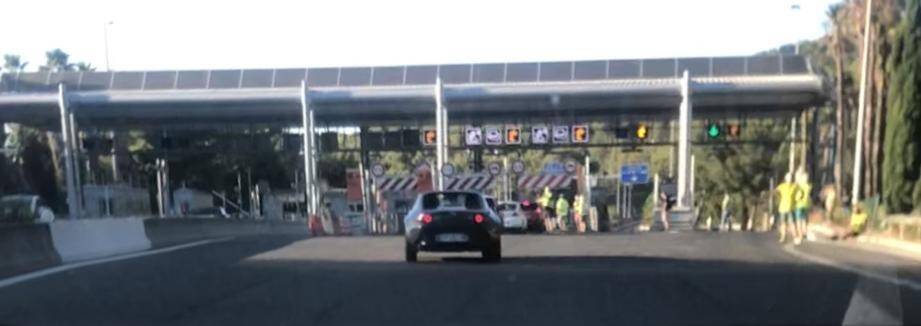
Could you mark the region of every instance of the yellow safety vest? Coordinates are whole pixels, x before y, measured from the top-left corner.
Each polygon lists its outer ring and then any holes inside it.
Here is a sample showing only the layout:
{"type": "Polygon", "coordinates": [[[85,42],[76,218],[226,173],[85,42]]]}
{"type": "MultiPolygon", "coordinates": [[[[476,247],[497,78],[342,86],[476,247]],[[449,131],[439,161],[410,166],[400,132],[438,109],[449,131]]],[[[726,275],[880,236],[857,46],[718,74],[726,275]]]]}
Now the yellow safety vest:
{"type": "Polygon", "coordinates": [[[796,193],[795,202],[795,207],[799,209],[802,208],[808,208],[810,205],[810,197],[809,195],[811,191],[811,187],[807,182],[802,184],[798,184],[796,193]]]}
{"type": "Polygon", "coordinates": [[[777,186],[776,190],[779,194],[778,211],[780,213],[790,213],[793,208],[794,198],[794,194],[797,189],[796,184],[784,182],[777,186]]]}

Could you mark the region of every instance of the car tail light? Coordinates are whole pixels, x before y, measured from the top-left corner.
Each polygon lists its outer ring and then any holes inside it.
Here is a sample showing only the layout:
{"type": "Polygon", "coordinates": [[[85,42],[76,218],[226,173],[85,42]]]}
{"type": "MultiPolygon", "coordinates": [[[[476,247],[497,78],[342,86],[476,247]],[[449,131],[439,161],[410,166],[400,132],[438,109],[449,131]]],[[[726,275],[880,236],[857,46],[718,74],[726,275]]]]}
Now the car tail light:
{"type": "Polygon", "coordinates": [[[428,224],[432,222],[433,220],[433,219],[432,215],[428,214],[421,214],[419,218],[420,221],[424,224],[428,224]]]}
{"type": "Polygon", "coordinates": [[[537,207],[539,208],[535,208],[537,209],[535,210],[537,214],[541,214],[541,210],[542,211],[540,207],[537,207]]]}
{"type": "Polygon", "coordinates": [[[485,217],[481,214],[476,214],[474,217],[474,222],[478,224],[483,223],[485,219],[485,217]]]}

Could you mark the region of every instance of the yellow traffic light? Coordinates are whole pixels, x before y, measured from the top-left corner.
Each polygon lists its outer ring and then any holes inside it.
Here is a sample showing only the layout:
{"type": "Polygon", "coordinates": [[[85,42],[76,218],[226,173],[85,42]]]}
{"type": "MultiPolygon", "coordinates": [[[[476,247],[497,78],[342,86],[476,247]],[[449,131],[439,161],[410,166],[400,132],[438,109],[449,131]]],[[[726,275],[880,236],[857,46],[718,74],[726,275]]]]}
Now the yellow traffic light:
{"type": "Polygon", "coordinates": [[[519,144],[521,143],[520,132],[520,128],[516,127],[507,127],[505,131],[505,140],[506,144],[519,144]]]}
{"type": "Polygon", "coordinates": [[[639,124],[637,127],[636,132],[635,134],[637,138],[641,140],[645,140],[648,136],[649,131],[648,127],[644,124],[639,124]]]}
{"type": "Polygon", "coordinates": [[[435,146],[437,141],[437,133],[435,129],[424,129],[422,135],[422,139],[423,145],[428,146],[435,146]]]}
{"type": "Polygon", "coordinates": [[[572,127],[572,143],[589,143],[589,130],[587,125],[576,125],[572,127]]]}

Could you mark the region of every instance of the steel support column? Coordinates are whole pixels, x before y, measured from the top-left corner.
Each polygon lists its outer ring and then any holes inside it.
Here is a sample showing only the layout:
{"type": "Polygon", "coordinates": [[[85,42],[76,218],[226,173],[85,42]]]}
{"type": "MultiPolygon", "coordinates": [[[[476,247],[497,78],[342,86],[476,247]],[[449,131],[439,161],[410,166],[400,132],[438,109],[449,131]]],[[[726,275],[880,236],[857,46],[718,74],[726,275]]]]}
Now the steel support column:
{"type": "Polygon", "coordinates": [[[437,78],[434,91],[436,124],[436,164],[432,172],[434,177],[435,189],[439,191],[444,190],[444,182],[442,173],[442,169],[447,158],[447,140],[448,136],[446,128],[447,124],[447,111],[444,104],[444,99],[443,84],[440,78],[437,78]]]}
{"type": "Polygon", "coordinates": [[[61,136],[64,144],[63,154],[63,158],[65,165],[65,180],[67,195],[68,215],[70,219],[74,219],[78,216],[79,210],[74,175],[74,170],[72,154],[73,142],[71,131],[68,100],[66,87],[63,83],[59,85],[58,103],[60,112],[61,128],[61,136]]]}
{"type": "Polygon", "coordinates": [[[315,162],[313,136],[313,113],[309,95],[309,90],[307,86],[306,79],[301,83],[301,99],[302,123],[303,137],[302,142],[304,159],[305,183],[305,194],[307,198],[307,216],[317,214],[315,178],[314,169],[315,162]]]}
{"type": "Polygon", "coordinates": [[[690,155],[691,151],[690,136],[690,126],[692,119],[691,84],[689,72],[685,70],[680,81],[680,91],[682,99],[679,110],[679,128],[678,143],[677,204],[678,208],[689,208],[693,203],[690,202],[690,155]]]}
{"type": "Polygon", "coordinates": [[[585,192],[583,209],[584,211],[580,213],[584,216],[588,216],[592,206],[592,190],[590,164],[590,158],[587,154],[585,157],[584,169],[585,187],[585,192]]]}
{"type": "Polygon", "coordinates": [[[69,113],[68,118],[70,125],[70,133],[73,156],[72,154],[77,200],[77,210],[76,214],[79,218],[83,215],[84,207],[83,199],[84,199],[80,169],[81,165],[79,140],[78,133],[79,135],[78,127],[75,121],[75,117],[73,113],[69,113]]]}

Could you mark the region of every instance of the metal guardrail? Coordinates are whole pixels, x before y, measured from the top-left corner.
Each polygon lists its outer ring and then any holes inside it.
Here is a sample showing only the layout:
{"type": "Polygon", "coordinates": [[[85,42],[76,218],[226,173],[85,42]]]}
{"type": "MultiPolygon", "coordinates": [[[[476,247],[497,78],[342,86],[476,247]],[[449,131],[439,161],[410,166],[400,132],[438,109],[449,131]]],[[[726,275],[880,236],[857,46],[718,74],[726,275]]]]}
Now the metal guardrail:
{"type": "Polygon", "coordinates": [[[771,56],[683,58],[516,63],[429,65],[423,66],[355,67],[274,69],[210,70],[145,71],[89,72],[40,72],[5,74],[0,79],[0,92],[26,93],[55,91],[58,83],[65,83],[70,90],[83,91],[110,90],[130,90],[135,91],[156,90],[228,89],[251,88],[277,88],[298,87],[303,79],[312,87],[433,85],[438,76],[447,84],[546,82],[657,78],[677,78],[686,70],[696,77],[746,76],[751,75],[763,76],[813,73],[809,64],[803,56],[775,55],[771,56]]]}
{"type": "Polygon", "coordinates": [[[916,241],[921,240],[921,216],[891,215],[882,219],[881,223],[883,228],[885,229],[887,233],[892,234],[897,233],[899,240],[905,240],[906,236],[906,227],[914,227],[916,233],[915,237],[916,241]]]}

